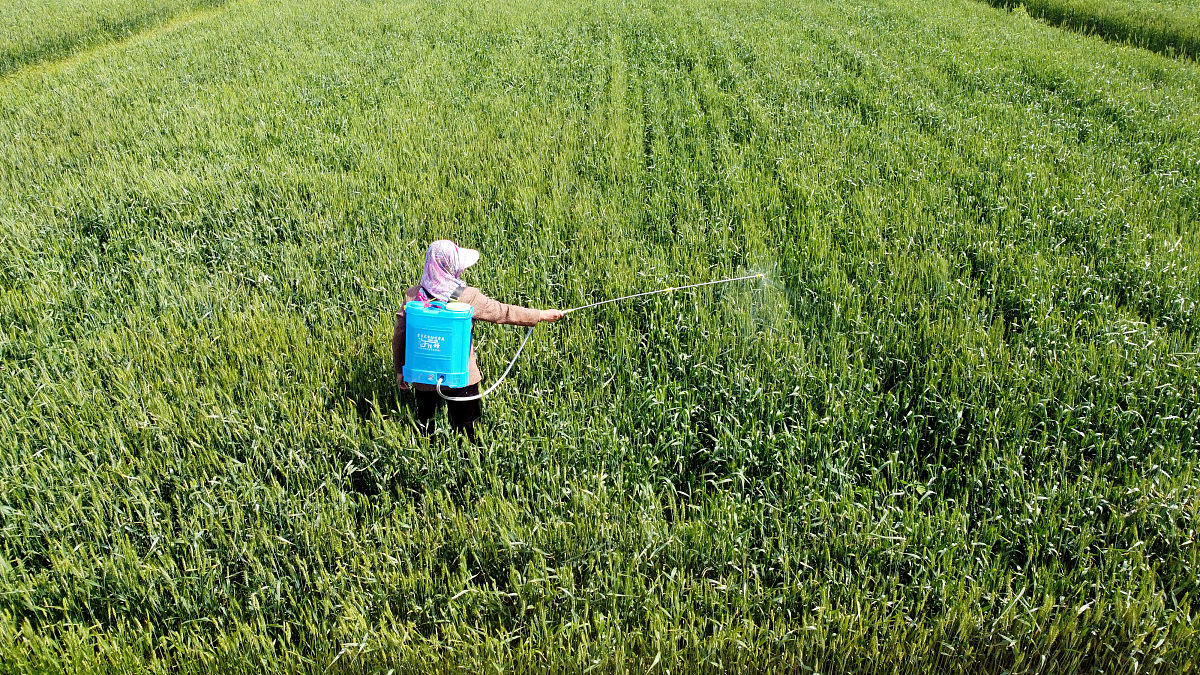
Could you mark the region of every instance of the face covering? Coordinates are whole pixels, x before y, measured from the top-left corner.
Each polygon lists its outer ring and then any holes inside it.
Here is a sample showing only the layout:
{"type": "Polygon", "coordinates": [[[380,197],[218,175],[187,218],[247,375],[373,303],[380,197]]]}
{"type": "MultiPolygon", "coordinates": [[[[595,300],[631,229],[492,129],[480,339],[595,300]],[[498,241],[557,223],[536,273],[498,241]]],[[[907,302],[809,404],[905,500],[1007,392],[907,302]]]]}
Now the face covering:
{"type": "Polygon", "coordinates": [[[467,286],[460,277],[466,269],[478,261],[480,255],[477,250],[458,247],[455,243],[449,240],[439,240],[431,243],[427,251],[423,276],[420,281],[421,299],[427,301],[435,299],[447,301],[457,298],[467,286]]]}

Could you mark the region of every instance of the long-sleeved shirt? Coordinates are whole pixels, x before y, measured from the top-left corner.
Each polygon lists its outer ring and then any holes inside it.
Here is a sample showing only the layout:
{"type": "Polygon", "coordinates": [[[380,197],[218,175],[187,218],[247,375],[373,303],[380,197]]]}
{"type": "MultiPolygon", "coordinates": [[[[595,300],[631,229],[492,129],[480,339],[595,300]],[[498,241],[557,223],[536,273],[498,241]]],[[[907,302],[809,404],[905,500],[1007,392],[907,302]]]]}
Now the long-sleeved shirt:
{"type": "MultiPolygon", "coordinates": [[[[474,306],[473,321],[485,321],[493,323],[526,326],[536,325],[540,318],[540,310],[521,307],[499,302],[485,295],[476,287],[467,287],[456,301],[474,306]]],[[[397,314],[392,342],[394,370],[398,377],[402,377],[402,369],[405,357],[405,315],[403,305],[397,314]]],[[[468,385],[478,384],[482,378],[478,368],[475,348],[473,342],[470,351],[468,368],[469,374],[468,385]]],[[[405,303],[419,299],[420,286],[412,286],[405,291],[405,303]]],[[[413,387],[423,390],[435,390],[433,385],[417,383],[413,387]]]]}

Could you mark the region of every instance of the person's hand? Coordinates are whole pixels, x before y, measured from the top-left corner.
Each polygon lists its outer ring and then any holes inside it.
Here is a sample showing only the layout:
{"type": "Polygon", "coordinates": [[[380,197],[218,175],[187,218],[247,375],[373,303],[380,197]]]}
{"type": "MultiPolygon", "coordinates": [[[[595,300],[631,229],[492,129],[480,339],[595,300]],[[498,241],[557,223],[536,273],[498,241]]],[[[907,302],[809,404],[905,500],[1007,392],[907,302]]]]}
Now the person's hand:
{"type": "Polygon", "coordinates": [[[397,381],[398,387],[402,390],[406,391],[410,389],[410,385],[404,381],[402,375],[397,375],[397,381]]]}
{"type": "Polygon", "coordinates": [[[564,310],[552,309],[541,310],[541,314],[539,320],[543,322],[555,322],[562,318],[565,314],[564,310]]]}

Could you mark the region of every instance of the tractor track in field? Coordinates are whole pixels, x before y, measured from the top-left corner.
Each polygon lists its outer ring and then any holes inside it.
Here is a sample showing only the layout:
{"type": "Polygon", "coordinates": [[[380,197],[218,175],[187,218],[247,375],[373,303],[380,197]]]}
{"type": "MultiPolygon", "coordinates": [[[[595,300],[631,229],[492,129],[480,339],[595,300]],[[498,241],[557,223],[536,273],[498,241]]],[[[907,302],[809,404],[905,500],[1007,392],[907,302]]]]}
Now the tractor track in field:
{"type": "Polygon", "coordinates": [[[37,75],[57,72],[95,57],[137,45],[195,23],[209,19],[226,12],[234,3],[226,2],[215,6],[205,6],[184,10],[166,17],[159,21],[150,23],[131,33],[116,35],[96,43],[85,44],[74,50],[51,53],[47,58],[27,63],[16,69],[0,75],[0,85],[37,75]]]}
{"type": "Polygon", "coordinates": [[[1011,12],[1021,6],[1030,18],[1061,30],[1083,35],[1093,35],[1113,44],[1137,48],[1186,61],[1200,62],[1200,40],[1197,36],[1195,22],[1189,24],[1186,20],[1175,30],[1166,30],[1118,15],[1107,15],[1103,12],[1079,11],[1071,5],[1052,2],[1033,2],[1018,0],[982,0],[987,4],[997,9],[1011,12]]]}

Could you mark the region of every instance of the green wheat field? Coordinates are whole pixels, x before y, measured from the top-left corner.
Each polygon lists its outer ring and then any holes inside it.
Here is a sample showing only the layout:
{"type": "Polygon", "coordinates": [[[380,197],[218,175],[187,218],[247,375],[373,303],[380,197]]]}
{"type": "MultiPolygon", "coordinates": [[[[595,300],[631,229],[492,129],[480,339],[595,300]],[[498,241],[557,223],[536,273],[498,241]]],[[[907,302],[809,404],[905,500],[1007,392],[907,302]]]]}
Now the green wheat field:
{"type": "MultiPolygon", "coordinates": [[[[1159,17],[1143,27],[1167,46],[1053,20],[1044,12],[974,0],[225,0],[17,0],[0,7],[0,672],[651,672],[1171,673],[1200,671],[1200,71],[1195,58],[1197,1],[1060,0],[1098,16],[1159,17]],[[426,244],[444,237],[484,252],[466,280],[506,302],[559,309],[657,288],[763,272],[765,281],[695,289],[582,311],[536,329],[512,376],[487,400],[479,444],[416,431],[411,396],[395,388],[389,340],[403,290],[419,278],[426,244]]],[[[520,341],[521,328],[485,325],[475,332],[485,378],[498,376],[520,341]]]]}

